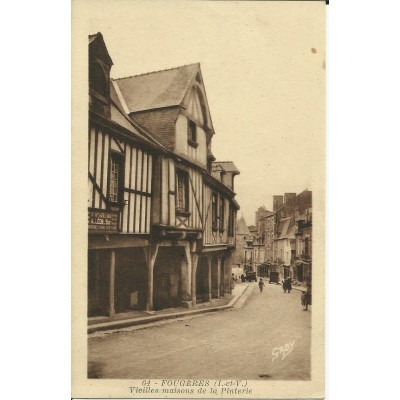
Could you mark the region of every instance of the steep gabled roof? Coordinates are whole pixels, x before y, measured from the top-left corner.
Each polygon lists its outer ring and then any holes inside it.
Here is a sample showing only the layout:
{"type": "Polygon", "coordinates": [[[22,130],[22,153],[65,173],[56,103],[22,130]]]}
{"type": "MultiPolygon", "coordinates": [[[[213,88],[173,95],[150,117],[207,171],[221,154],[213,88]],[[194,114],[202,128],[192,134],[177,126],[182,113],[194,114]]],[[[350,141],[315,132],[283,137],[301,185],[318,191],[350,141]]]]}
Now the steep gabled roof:
{"type": "Polygon", "coordinates": [[[105,60],[110,66],[114,64],[109,54],[102,35],[99,31],[98,33],[90,35],[89,36],[89,51],[92,52],[97,55],[101,54],[105,60]]]}
{"type": "Polygon", "coordinates": [[[115,79],[127,105],[130,113],[132,113],[180,105],[183,101],[186,94],[190,86],[193,82],[197,74],[201,70],[198,63],[183,66],[160,71],[156,71],[140,75],[123,78],[115,79]]]}

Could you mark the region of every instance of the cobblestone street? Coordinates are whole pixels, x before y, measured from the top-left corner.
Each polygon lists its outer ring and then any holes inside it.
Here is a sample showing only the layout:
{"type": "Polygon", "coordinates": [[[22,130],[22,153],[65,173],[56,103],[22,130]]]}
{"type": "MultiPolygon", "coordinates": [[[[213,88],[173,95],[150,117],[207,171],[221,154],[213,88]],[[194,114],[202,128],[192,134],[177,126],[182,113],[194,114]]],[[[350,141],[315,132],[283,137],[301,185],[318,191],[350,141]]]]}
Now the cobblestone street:
{"type": "Polygon", "coordinates": [[[154,326],[139,330],[126,330],[89,338],[88,346],[89,358],[89,376],[95,378],[129,378],[133,379],[150,378],[187,378],[235,379],[310,380],[310,353],[311,311],[303,311],[300,302],[300,291],[293,290],[290,294],[282,292],[282,286],[266,284],[262,294],[254,282],[247,291],[248,299],[241,308],[183,319],[171,323],[154,326]]]}

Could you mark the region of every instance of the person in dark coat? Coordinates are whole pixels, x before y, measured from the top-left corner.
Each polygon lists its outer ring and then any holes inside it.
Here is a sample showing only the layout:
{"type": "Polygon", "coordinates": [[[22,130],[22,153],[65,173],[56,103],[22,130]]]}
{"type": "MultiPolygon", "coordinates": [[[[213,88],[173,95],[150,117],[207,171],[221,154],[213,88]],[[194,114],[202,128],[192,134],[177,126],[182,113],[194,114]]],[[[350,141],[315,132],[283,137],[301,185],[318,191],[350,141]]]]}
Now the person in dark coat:
{"type": "Polygon", "coordinates": [[[292,287],[291,278],[289,277],[287,277],[286,282],[286,287],[288,291],[289,294],[292,289],[292,287]]]}
{"type": "Polygon", "coordinates": [[[245,277],[243,273],[241,276],[241,280],[243,284],[245,281],[245,277]]]}
{"type": "Polygon", "coordinates": [[[282,280],[282,285],[284,293],[286,293],[287,287],[286,280],[282,280]]]}

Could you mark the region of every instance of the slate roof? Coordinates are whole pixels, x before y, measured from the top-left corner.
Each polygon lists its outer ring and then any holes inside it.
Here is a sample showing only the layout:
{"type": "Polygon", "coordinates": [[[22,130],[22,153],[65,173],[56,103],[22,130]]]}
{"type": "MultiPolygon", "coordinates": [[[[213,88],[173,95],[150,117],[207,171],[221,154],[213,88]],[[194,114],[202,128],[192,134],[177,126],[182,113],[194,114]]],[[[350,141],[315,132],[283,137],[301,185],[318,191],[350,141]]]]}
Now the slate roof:
{"type": "Polygon", "coordinates": [[[240,174],[240,172],[236,167],[232,161],[215,161],[211,164],[213,164],[213,167],[219,165],[222,169],[223,171],[227,172],[231,172],[235,174],[240,174]]]}
{"type": "Polygon", "coordinates": [[[175,140],[175,123],[178,117],[180,111],[178,107],[167,108],[144,112],[136,114],[130,115],[132,120],[136,121],[150,131],[153,137],[162,142],[169,150],[174,150],[175,140]]]}
{"type": "Polygon", "coordinates": [[[151,72],[144,74],[114,80],[117,84],[129,109],[129,113],[180,105],[200,69],[199,63],[197,63],[164,70],[151,72]]]}
{"type": "Polygon", "coordinates": [[[124,112],[121,104],[114,88],[113,85],[110,85],[110,96],[111,100],[110,105],[111,116],[110,120],[114,122],[128,130],[132,133],[135,139],[143,143],[151,144],[164,149],[164,147],[156,140],[141,126],[130,119],[124,112]]]}
{"type": "Polygon", "coordinates": [[[287,238],[291,217],[289,217],[280,220],[279,225],[280,232],[279,239],[287,238]]]}

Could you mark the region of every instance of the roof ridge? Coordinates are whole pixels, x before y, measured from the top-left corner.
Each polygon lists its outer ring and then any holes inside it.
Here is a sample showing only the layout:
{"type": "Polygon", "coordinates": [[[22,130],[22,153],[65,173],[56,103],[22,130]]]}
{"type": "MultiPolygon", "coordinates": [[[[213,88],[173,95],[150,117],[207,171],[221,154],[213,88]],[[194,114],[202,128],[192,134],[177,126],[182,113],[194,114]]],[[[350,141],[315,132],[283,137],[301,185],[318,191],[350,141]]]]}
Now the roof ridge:
{"type": "Polygon", "coordinates": [[[200,65],[199,61],[195,63],[187,64],[175,67],[159,70],[147,72],[145,73],[128,76],[119,78],[113,78],[114,81],[125,79],[142,76],[148,75],[161,72],[168,71],[185,67],[196,65],[200,65]]]}

